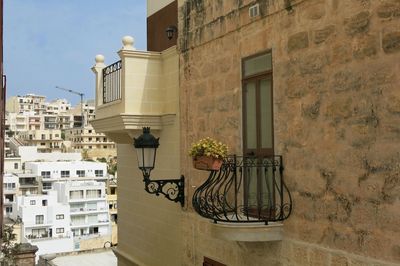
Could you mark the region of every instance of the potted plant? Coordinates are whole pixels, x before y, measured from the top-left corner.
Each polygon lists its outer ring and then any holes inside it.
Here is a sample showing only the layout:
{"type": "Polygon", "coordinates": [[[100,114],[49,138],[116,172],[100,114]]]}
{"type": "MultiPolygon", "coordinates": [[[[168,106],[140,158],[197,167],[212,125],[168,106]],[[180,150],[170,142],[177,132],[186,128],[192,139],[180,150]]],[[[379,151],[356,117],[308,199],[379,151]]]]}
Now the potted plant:
{"type": "Polygon", "coordinates": [[[227,145],[217,141],[209,137],[200,140],[196,143],[193,143],[189,151],[189,155],[193,157],[193,164],[194,168],[201,170],[209,170],[218,171],[223,163],[223,159],[227,156],[228,149],[227,145]]]}

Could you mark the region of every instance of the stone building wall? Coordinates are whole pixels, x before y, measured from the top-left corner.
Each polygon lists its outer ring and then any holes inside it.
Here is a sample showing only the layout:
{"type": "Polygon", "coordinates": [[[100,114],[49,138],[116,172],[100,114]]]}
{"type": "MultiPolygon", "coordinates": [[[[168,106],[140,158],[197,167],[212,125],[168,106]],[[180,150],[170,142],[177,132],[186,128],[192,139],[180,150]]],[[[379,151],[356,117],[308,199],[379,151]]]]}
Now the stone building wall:
{"type": "MultiPolygon", "coordinates": [[[[285,179],[293,195],[294,211],[284,223],[284,241],[265,243],[250,243],[228,242],[214,238],[210,233],[212,224],[197,215],[189,208],[183,217],[184,243],[183,262],[187,265],[201,265],[204,255],[228,265],[391,265],[400,264],[400,74],[400,0],[308,0],[298,1],[270,0],[262,1],[182,0],[178,2],[181,103],[181,154],[186,154],[191,143],[203,137],[210,136],[227,142],[232,153],[241,153],[242,140],[241,115],[241,59],[268,50],[272,50],[275,152],[283,156],[285,167],[285,179]],[[248,7],[258,2],[260,6],[260,16],[251,19],[248,15],[248,7]]],[[[189,201],[195,188],[207,179],[206,173],[192,169],[190,157],[181,156],[182,170],[188,178],[186,185],[189,201]]]]}

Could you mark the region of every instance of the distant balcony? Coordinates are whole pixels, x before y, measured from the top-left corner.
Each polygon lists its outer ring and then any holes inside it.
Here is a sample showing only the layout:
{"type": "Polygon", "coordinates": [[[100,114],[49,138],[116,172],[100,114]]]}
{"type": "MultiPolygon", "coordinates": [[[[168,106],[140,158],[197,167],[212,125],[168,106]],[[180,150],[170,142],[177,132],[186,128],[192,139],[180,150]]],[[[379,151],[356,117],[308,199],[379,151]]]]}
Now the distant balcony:
{"type": "Polygon", "coordinates": [[[96,76],[96,118],[91,123],[96,132],[105,134],[116,142],[125,143],[130,143],[132,139],[130,135],[145,126],[149,126],[153,129],[160,130],[165,126],[177,123],[176,118],[179,108],[179,58],[175,46],[161,52],[138,51],[133,48],[133,39],[123,37],[123,47],[118,53],[121,60],[108,66],[104,65],[104,57],[100,55],[96,56],[96,64],[92,69],[96,76]]]}
{"type": "Polygon", "coordinates": [[[25,180],[24,182],[20,182],[20,188],[35,187],[36,187],[40,184],[36,181],[27,181],[25,180]]]}

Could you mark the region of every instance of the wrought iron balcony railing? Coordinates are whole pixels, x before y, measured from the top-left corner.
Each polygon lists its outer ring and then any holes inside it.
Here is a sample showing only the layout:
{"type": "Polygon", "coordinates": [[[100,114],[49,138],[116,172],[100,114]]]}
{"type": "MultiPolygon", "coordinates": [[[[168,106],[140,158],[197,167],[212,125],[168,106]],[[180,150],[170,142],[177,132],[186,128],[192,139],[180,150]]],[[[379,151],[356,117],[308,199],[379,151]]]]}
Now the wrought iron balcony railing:
{"type": "Polygon", "coordinates": [[[115,101],[121,99],[121,74],[122,64],[121,60],[120,60],[106,67],[102,70],[103,78],[103,104],[115,101]]]}
{"type": "Polygon", "coordinates": [[[264,223],[280,221],[287,219],[291,213],[292,209],[292,201],[290,193],[283,179],[283,168],[281,156],[274,156],[270,158],[240,157],[235,155],[227,158],[219,171],[211,171],[208,178],[194,193],[192,201],[195,211],[202,216],[206,218],[211,219],[215,222],[256,223],[264,223]]]}

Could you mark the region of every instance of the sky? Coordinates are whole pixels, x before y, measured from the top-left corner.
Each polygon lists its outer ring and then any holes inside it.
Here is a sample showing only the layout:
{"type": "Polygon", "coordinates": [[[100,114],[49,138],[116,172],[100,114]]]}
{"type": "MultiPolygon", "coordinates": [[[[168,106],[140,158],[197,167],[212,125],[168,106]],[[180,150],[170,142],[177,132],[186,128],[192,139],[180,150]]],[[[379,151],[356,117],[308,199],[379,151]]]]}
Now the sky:
{"type": "Polygon", "coordinates": [[[46,96],[48,101],[59,98],[64,98],[75,104],[79,103],[80,96],[55,88],[57,86],[84,93],[84,100],[95,98],[95,77],[91,69],[95,63],[94,59],[97,54],[105,55],[105,64],[108,65],[119,60],[117,52],[122,46],[121,40],[124,35],[134,36],[135,42],[134,47],[139,50],[146,50],[146,0],[8,0],[4,0],[4,67],[7,78],[7,98],[12,96],[30,93],[46,96]]]}

